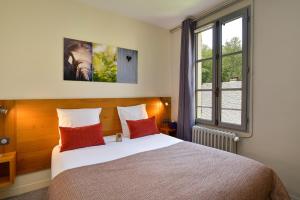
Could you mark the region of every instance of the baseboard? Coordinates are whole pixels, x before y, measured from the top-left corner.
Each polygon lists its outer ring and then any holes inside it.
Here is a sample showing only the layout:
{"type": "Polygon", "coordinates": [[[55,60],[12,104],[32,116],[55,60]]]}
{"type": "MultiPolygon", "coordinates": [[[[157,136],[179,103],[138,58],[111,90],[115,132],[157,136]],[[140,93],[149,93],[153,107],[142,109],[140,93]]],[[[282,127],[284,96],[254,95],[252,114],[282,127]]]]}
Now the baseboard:
{"type": "Polygon", "coordinates": [[[14,184],[11,186],[3,188],[0,189],[0,199],[6,198],[18,195],[35,190],[37,190],[48,186],[50,182],[51,178],[51,172],[48,168],[48,170],[45,170],[27,174],[18,176],[17,177],[14,184]]]}

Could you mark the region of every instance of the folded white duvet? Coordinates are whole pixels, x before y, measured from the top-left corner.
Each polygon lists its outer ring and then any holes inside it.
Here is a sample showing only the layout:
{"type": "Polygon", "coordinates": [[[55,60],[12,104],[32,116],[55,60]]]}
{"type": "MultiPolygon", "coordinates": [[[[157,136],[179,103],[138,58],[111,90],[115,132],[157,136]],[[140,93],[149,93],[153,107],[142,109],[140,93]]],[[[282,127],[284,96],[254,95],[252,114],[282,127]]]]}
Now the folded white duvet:
{"type": "Polygon", "coordinates": [[[95,146],[77,149],[63,152],[59,152],[60,149],[58,145],[53,148],[52,155],[52,160],[51,167],[52,179],[57,175],[62,172],[68,169],[89,165],[101,163],[110,161],[142,152],[161,148],[169,146],[177,143],[182,141],[182,140],[162,134],[156,134],[135,139],[123,138],[123,142],[115,142],[115,136],[110,136],[104,137],[106,145],[95,146]]]}

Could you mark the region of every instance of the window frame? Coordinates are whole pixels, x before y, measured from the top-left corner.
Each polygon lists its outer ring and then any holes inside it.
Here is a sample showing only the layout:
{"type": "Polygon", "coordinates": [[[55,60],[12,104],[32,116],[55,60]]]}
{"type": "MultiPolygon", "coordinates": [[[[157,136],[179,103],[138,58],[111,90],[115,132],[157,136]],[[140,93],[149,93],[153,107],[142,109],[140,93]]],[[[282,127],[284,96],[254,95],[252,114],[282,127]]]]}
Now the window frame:
{"type": "Polygon", "coordinates": [[[214,126],[216,127],[241,131],[248,131],[249,119],[249,81],[250,67],[249,63],[250,59],[250,22],[250,7],[245,7],[225,16],[219,18],[209,23],[202,26],[197,27],[194,33],[195,41],[195,51],[194,55],[195,61],[195,107],[196,111],[195,122],[197,124],[202,124],[214,126]],[[222,94],[222,74],[222,24],[232,21],[242,16],[242,78],[242,88],[238,91],[242,91],[241,119],[241,125],[234,124],[223,122],[221,120],[221,108],[222,100],[221,102],[222,94]],[[197,118],[198,106],[197,104],[198,92],[203,90],[197,88],[198,86],[198,64],[202,61],[197,59],[198,51],[198,33],[205,31],[205,27],[209,27],[213,29],[212,60],[212,89],[208,91],[212,91],[212,120],[208,120],[197,118]]]}
{"type": "Polygon", "coordinates": [[[198,34],[196,33],[202,32],[211,28],[212,28],[213,37],[212,52],[212,62],[212,75],[213,73],[212,82],[212,89],[199,89],[197,88],[198,84],[198,77],[197,79],[198,71],[198,63],[208,58],[198,60],[197,58],[198,52],[198,48],[195,48],[195,74],[196,75],[195,82],[195,101],[196,113],[195,111],[196,117],[196,123],[201,123],[210,125],[214,125],[216,115],[215,117],[214,113],[216,112],[216,107],[214,106],[216,102],[215,93],[214,89],[216,86],[216,82],[214,76],[216,72],[216,68],[215,66],[217,61],[215,55],[217,51],[216,47],[213,41],[215,40],[216,33],[215,23],[210,23],[195,29],[197,30],[201,29],[201,31],[199,31],[195,32],[195,47],[199,46],[198,45],[198,34]],[[199,92],[200,91],[211,91],[212,93],[212,120],[198,119],[197,118],[197,111],[199,106],[197,106],[198,98],[197,92],[199,92]]]}

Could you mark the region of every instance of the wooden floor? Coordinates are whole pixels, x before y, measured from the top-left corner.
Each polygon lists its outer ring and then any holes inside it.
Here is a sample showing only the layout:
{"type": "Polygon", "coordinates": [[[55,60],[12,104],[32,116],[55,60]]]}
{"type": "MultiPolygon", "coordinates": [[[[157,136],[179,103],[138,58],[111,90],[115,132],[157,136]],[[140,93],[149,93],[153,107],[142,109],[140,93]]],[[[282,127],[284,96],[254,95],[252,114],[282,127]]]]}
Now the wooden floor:
{"type": "Polygon", "coordinates": [[[4,200],[46,200],[47,198],[47,194],[48,188],[44,188],[42,189],[41,189],[27,193],[17,196],[8,198],[4,200]]]}

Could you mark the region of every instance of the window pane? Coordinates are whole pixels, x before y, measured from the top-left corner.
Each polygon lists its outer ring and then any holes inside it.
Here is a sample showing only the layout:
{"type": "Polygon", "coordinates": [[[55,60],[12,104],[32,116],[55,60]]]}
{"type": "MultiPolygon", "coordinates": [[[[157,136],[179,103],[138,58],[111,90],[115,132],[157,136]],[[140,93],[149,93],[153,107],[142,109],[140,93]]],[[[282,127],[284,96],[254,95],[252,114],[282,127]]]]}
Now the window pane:
{"type": "Polygon", "coordinates": [[[221,98],[221,103],[222,109],[237,109],[241,110],[242,106],[242,91],[239,91],[234,90],[230,91],[222,91],[221,98]]]}
{"type": "Polygon", "coordinates": [[[211,58],[213,50],[212,52],[213,32],[211,27],[210,29],[208,29],[199,33],[197,38],[198,40],[197,42],[198,46],[198,50],[197,48],[198,53],[197,60],[208,58],[211,58]]]}
{"type": "Polygon", "coordinates": [[[212,120],[212,91],[198,91],[197,94],[197,105],[198,109],[197,110],[197,118],[209,120],[212,120]]]}
{"type": "Polygon", "coordinates": [[[221,121],[224,123],[228,123],[237,125],[241,125],[241,113],[243,113],[239,110],[236,110],[222,109],[221,114],[221,121]]]}
{"type": "Polygon", "coordinates": [[[212,60],[205,60],[207,61],[198,62],[197,67],[197,73],[198,71],[197,78],[197,89],[212,89],[212,81],[213,77],[212,72],[212,60]]]}
{"type": "Polygon", "coordinates": [[[222,109],[221,116],[221,122],[223,122],[233,124],[241,125],[241,119],[242,99],[242,93],[241,89],[240,91],[233,90],[231,91],[222,91],[221,98],[221,111],[222,109]]]}
{"type": "Polygon", "coordinates": [[[212,119],[212,108],[200,107],[198,107],[197,110],[197,118],[198,118],[211,121],[212,119]]]}
{"type": "Polygon", "coordinates": [[[239,18],[229,22],[222,25],[222,54],[225,54],[240,51],[242,50],[242,19],[241,17],[239,18]]]}
{"type": "Polygon", "coordinates": [[[198,91],[197,94],[197,106],[208,107],[212,107],[212,91],[198,91]]]}
{"type": "Polygon", "coordinates": [[[234,80],[227,82],[222,82],[222,88],[225,89],[235,89],[240,88],[241,90],[242,86],[242,81],[232,81],[234,80]]]}
{"type": "Polygon", "coordinates": [[[242,55],[241,53],[239,54],[227,56],[222,57],[222,87],[224,86],[228,88],[240,88],[239,85],[241,86],[242,76],[242,55]]]}

